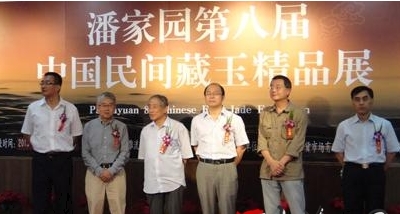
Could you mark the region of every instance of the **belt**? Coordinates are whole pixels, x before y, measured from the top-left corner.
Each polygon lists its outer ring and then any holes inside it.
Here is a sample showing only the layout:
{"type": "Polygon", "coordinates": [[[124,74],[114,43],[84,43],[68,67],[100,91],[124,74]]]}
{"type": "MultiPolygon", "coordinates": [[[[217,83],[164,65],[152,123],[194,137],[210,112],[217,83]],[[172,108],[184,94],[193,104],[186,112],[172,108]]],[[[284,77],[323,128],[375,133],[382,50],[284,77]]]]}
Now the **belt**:
{"type": "Polygon", "coordinates": [[[359,163],[349,162],[345,162],[345,166],[356,167],[363,168],[361,169],[366,169],[376,167],[383,167],[384,165],[384,163],[361,163],[363,164],[359,163]]]}
{"type": "Polygon", "coordinates": [[[206,163],[214,164],[216,165],[229,163],[233,162],[235,158],[225,159],[207,159],[199,158],[200,161],[206,163]]]}
{"type": "Polygon", "coordinates": [[[102,163],[100,164],[101,168],[105,168],[106,169],[111,167],[113,163],[102,163]]]}
{"type": "Polygon", "coordinates": [[[53,158],[60,157],[68,157],[72,155],[72,152],[53,152],[41,153],[34,151],[34,156],[39,157],[53,158]]]}

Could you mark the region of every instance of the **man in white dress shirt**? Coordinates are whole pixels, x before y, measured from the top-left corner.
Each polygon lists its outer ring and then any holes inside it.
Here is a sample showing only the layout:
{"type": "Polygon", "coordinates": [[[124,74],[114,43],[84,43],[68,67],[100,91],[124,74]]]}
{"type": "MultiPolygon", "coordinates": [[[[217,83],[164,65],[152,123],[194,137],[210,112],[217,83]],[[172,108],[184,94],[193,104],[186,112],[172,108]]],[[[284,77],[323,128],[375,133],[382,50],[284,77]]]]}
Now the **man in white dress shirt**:
{"type": "Polygon", "coordinates": [[[191,144],[194,148],[199,161],[196,172],[197,187],[203,213],[206,214],[212,214],[217,213],[217,206],[219,214],[232,214],[236,213],[236,202],[238,186],[238,181],[237,166],[242,158],[249,140],[247,136],[244,123],[241,117],[227,110],[223,105],[223,101],[225,97],[225,90],[219,83],[211,83],[204,89],[204,96],[207,107],[206,111],[194,117],[191,124],[191,144]]]}
{"type": "Polygon", "coordinates": [[[59,97],[62,84],[62,78],[58,73],[52,72],[46,72],[40,84],[43,98],[32,103],[28,106],[21,132],[30,144],[33,150],[32,165],[32,176],[33,214],[42,214],[51,212],[67,214],[72,212],[72,186],[71,188],[73,170],[72,155],[75,145],[79,141],[83,129],[77,108],[71,103],[59,97]],[[55,197],[54,205],[55,210],[51,210],[50,200],[52,191],[55,197]]]}
{"type": "Polygon", "coordinates": [[[187,159],[194,157],[190,144],[189,133],[186,127],[180,122],[168,117],[168,99],[162,95],[154,95],[149,98],[148,106],[149,116],[152,122],[143,128],[140,135],[140,141],[138,159],[144,159],[144,186],[143,190],[146,194],[150,209],[150,214],[182,214],[183,192],[186,185],[184,167],[187,159]]]}

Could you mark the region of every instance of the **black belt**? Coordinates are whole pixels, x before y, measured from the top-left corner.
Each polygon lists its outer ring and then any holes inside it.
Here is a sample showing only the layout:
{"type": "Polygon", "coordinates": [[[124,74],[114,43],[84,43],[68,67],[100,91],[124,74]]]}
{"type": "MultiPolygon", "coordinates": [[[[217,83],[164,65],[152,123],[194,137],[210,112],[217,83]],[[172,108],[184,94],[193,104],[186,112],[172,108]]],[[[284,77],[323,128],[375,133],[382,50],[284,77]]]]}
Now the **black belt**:
{"type": "Polygon", "coordinates": [[[206,163],[214,164],[216,165],[229,163],[233,162],[235,158],[227,159],[207,159],[199,158],[200,161],[206,163]]]}
{"type": "Polygon", "coordinates": [[[106,168],[106,169],[111,167],[113,163],[102,163],[100,164],[101,168],[106,168]]]}
{"type": "Polygon", "coordinates": [[[41,153],[34,151],[34,156],[39,157],[53,158],[60,157],[67,157],[72,156],[72,152],[53,152],[41,153]]]}
{"type": "Polygon", "coordinates": [[[383,167],[384,165],[384,163],[363,163],[363,164],[351,162],[345,162],[345,166],[354,167],[363,168],[361,169],[366,169],[376,167],[383,167]]]}

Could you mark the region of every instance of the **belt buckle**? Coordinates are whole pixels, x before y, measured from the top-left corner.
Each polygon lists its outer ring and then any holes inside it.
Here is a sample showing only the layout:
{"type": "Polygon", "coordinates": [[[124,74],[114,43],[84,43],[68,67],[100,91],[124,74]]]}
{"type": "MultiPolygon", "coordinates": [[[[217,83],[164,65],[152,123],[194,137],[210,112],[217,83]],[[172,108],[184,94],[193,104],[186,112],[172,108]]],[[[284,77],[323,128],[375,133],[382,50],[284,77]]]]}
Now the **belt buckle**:
{"type": "Polygon", "coordinates": [[[103,169],[107,169],[111,167],[111,164],[107,163],[105,164],[101,164],[101,166],[103,169]]]}
{"type": "Polygon", "coordinates": [[[220,160],[215,160],[214,163],[217,164],[221,164],[223,162],[220,160]]]}
{"type": "Polygon", "coordinates": [[[369,168],[369,164],[368,163],[364,163],[362,164],[361,164],[363,169],[368,169],[369,168]]]}

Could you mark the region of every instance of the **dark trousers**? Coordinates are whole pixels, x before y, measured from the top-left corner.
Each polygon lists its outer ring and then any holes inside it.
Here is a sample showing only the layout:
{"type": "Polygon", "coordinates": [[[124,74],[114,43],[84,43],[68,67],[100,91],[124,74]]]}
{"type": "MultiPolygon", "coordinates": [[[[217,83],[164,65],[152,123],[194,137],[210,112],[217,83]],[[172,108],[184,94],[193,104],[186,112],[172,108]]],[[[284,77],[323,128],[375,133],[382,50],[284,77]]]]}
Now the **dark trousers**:
{"type": "Polygon", "coordinates": [[[72,169],[72,157],[70,152],[63,153],[45,154],[34,152],[32,163],[32,176],[33,214],[48,214],[46,213],[65,214],[72,213],[72,191],[71,187],[72,169]]]}
{"type": "Polygon", "coordinates": [[[345,214],[362,214],[369,213],[374,210],[379,209],[384,209],[385,186],[386,178],[383,164],[370,164],[368,168],[362,168],[362,166],[358,164],[352,163],[346,163],[343,170],[342,187],[345,210],[345,214]]]}
{"type": "Polygon", "coordinates": [[[173,191],[164,193],[148,194],[146,194],[149,205],[150,210],[150,214],[182,214],[183,196],[184,187],[180,185],[180,187],[173,191]]]}

